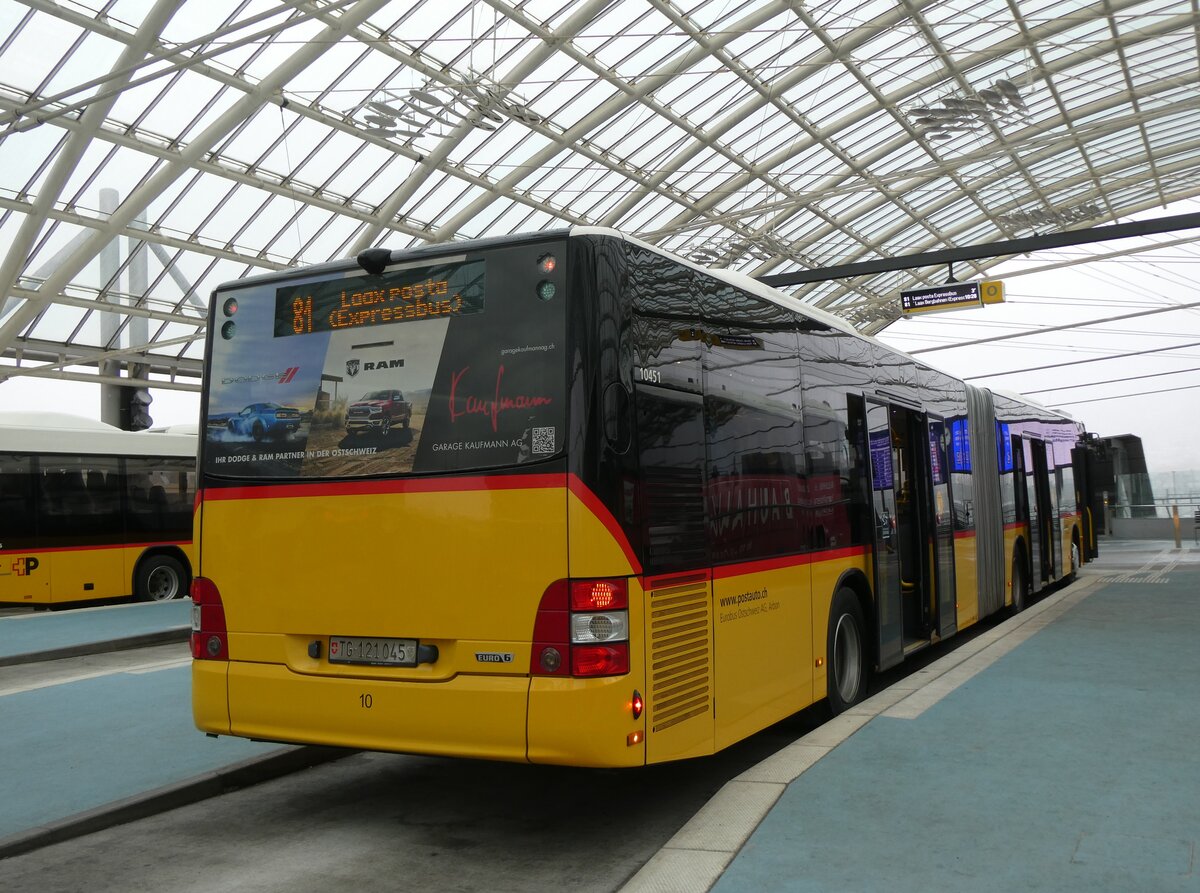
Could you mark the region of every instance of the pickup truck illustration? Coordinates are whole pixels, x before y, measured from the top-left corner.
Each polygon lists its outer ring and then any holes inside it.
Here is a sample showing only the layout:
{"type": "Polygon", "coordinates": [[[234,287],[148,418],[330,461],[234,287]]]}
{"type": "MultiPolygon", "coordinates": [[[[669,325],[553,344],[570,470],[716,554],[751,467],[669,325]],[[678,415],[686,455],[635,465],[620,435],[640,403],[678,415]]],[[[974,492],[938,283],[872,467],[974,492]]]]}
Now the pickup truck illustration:
{"type": "Polygon", "coordinates": [[[394,425],[398,424],[405,428],[409,427],[412,413],[411,404],[406,401],[402,392],[393,388],[369,392],[357,401],[349,405],[346,412],[346,429],[348,434],[371,432],[386,436],[394,425]]]}

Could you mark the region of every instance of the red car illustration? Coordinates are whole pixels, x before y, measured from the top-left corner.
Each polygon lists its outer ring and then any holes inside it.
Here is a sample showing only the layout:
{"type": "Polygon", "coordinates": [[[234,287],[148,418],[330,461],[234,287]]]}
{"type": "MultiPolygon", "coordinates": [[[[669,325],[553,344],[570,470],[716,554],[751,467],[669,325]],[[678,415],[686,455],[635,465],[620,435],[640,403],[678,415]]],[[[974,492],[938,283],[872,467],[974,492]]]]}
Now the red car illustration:
{"type": "Polygon", "coordinates": [[[346,429],[349,434],[373,432],[385,437],[394,425],[398,424],[405,428],[409,427],[412,413],[411,404],[406,401],[402,392],[395,389],[385,389],[369,392],[357,401],[348,406],[346,416],[346,429]]]}

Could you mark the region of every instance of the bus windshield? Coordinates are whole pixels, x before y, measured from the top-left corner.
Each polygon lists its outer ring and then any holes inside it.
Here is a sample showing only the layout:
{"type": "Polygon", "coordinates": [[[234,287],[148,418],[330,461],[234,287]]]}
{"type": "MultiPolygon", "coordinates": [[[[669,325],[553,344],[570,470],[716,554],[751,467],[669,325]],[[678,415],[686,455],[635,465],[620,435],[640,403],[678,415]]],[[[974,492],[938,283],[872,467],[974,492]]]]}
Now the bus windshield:
{"type": "Polygon", "coordinates": [[[564,299],[562,284],[553,285],[558,300],[547,300],[541,260],[555,252],[565,260],[565,242],[511,245],[409,263],[372,276],[357,268],[234,284],[217,292],[205,426],[204,472],[218,477],[283,479],[396,475],[493,469],[551,457],[561,451],[565,418],[564,299]]]}

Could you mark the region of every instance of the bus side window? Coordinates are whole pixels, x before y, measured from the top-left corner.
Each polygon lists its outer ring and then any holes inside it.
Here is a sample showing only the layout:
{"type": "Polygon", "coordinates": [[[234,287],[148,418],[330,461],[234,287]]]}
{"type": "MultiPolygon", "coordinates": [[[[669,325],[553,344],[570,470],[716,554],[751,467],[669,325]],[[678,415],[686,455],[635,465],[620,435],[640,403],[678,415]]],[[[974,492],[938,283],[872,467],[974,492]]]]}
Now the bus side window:
{"type": "Polygon", "coordinates": [[[116,467],[104,469],[95,467],[87,472],[87,483],[88,497],[91,503],[93,513],[105,519],[111,524],[118,521],[120,512],[120,496],[119,491],[114,490],[112,485],[117,479],[116,467]]]}
{"type": "Polygon", "coordinates": [[[31,460],[27,457],[9,454],[0,456],[0,545],[9,548],[19,548],[25,541],[31,541],[34,534],[34,492],[31,460]]]}

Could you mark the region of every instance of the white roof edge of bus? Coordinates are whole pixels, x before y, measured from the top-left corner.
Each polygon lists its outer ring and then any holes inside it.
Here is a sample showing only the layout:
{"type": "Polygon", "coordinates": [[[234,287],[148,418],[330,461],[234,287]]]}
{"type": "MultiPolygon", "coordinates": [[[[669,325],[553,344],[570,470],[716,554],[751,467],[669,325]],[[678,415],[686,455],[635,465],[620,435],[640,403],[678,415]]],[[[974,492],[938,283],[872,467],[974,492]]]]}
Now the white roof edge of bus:
{"type": "Polygon", "coordinates": [[[10,411],[0,411],[0,426],[45,429],[50,428],[83,431],[121,432],[120,428],[95,419],[61,412],[37,410],[12,410],[10,411]]]}
{"type": "Polygon", "coordinates": [[[167,434],[198,436],[199,432],[199,426],[198,422],[187,422],[161,426],[154,426],[139,433],[150,435],[167,434]]]}
{"type": "Polygon", "coordinates": [[[151,456],[195,456],[199,428],[188,433],[170,426],[171,430],[130,432],[92,418],[51,411],[0,411],[0,450],[25,453],[151,456]]]}

